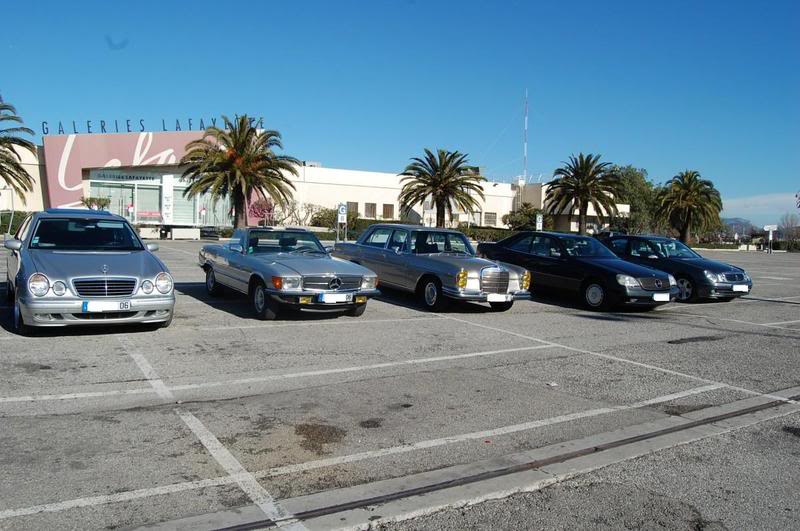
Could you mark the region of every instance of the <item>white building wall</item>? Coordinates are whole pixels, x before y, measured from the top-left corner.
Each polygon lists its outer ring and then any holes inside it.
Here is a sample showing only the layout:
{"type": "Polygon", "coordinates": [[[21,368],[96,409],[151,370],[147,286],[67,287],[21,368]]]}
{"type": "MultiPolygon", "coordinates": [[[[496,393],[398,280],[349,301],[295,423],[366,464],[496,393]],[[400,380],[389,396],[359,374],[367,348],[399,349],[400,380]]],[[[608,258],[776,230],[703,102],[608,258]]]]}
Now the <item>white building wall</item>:
{"type": "Polygon", "coordinates": [[[6,185],[4,181],[0,181],[0,210],[11,210],[13,204],[13,208],[18,211],[37,211],[43,209],[43,200],[42,179],[45,174],[43,151],[42,146],[36,146],[37,154],[35,155],[26,150],[14,149],[21,157],[21,163],[23,167],[33,179],[33,191],[29,192],[24,195],[24,201],[18,196],[12,192],[11,188],[6,185]]]}

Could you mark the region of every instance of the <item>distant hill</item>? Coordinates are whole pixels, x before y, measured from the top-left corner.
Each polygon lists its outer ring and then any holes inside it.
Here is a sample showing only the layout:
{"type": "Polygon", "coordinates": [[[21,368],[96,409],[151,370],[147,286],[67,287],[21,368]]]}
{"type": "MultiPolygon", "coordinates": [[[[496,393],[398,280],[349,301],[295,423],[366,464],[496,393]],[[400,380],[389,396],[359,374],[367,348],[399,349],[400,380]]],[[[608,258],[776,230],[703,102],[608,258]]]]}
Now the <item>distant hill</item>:
{"type": "Polygon", "coordinates": [[[723,223],[727,225],[753,225],[749,220],[742,218],[721,218],[723,223]]]}

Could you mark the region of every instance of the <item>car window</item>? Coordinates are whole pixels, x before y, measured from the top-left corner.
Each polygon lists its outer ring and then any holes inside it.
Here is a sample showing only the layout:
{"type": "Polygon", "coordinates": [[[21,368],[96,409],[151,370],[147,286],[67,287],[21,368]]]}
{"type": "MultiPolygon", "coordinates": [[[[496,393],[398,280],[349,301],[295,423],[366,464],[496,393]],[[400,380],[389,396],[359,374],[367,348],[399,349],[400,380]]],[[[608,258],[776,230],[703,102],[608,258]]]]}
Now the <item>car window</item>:
{"type": "Polygon", "coordinates": [[[662,256],[672,258],[696,258],[700,256],[687,246],[676,240],[655,240],[651,242],[658,250],[662,256]]]}
{"type": "Polygon", "coordinates": [[[277,230],[275,231],[267,231],[251,230],[247,236],[247,243],[246,250],[247,254],[306,252],[325,253],[324,248],[314,234],[306,232],[277,230]]]}
{"type": "Polygon", "coordinates": [[[378,228],[373,231],[364,242],[364,245],[380,248],[384,248],[392,233],[392,229],[384,228],[378,228]]]}
{"type": "Polygon", "coordinates": [[[38,221],[30,245],[30,249],[104,251],[135,251],[143,249],[140,241],[129,224],[125,221],[117,220],[69,218],[45,218],[38,221]]]}
{"type": "Polygon", "coordinates": [[[448,252],[472,255],[475,252],[464,234],[458,233],[427,231],[416,231],[412,243],[412,252],[416,254],[437,253],[444,253],[448,252]]]}
{"type": "Polygon", "coordinates": [[[405,252],[408,250],[406,249],[408,238],[408,232],[405,230],[394,230],[389,244],[389,249],[401,252],[405,252]]]}
{"type": "Polygon", "coordinates": [[[611,241],[610,243],[612,251],[619,256],[625,256],[628,243],[628,239],[621,238],[617,239],[611,241]]]}
{"type": "Polygon", "coordinates": [[[29,216],[20,226],[14,238],[21,241],[24,241],[28,234],[28,230],[31,224],[32,216],[29,216]]]}
{"type": "Polygon", "coordinates": [[[528,253],[530,252],[533,239],[533,235],[525,235],[510,244],[508,248],[519,252],[528,253]]]}
{"type": "Polygon", "coordinates": [[[561,239],[567,254],[572,257],[589,258],[617,258],[617,256],[607,247],[594,238],[586,237],[566,237],[561,239]]]}
{"type": "Polygon", "coordinates": [[[544,236],[536,236],[533,240],[531,248],[531,253],[538,256],[549,257],[558,257],[560,256],[558,243],[554,239],[544,236]]]}
{"type": "Polygon", "coordinates": [[[650,245],[647,241],[643,240],[633,240],[631,243],[630,252],[631,256],[640,257],[647,257],[656,253],[654,249],[650,245]]]}

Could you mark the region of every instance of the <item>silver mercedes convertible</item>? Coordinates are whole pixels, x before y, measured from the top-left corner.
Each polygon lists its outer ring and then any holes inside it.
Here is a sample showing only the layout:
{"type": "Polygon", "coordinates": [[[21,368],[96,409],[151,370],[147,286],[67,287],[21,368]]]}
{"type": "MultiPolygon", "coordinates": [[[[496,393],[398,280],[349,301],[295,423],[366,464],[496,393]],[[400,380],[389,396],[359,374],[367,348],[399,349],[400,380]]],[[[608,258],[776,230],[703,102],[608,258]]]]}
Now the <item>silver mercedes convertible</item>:
{"type": "Polygon", "coordinates": [[[494,311],[505,311],[511,308],[515,300],[529,299],[530,273],[521,267],[476,257],[474,250],[465,235],[454,230],[395,224],[373,224],[355,243],[340,243],[335,246],[334,255],[360,264],[374,270],[379,275],[382,285],[416,293],[425,307],[432,311],[442,311],[452,300],[483,302],[488,302],[494,311]]]}
{"type": "Polygon", "coordinates": [[[217,295],[223,287],[249,295],[256,317],[265,320],[275,319],[282,308],[288,307],[299,310],[344,310],[352,316],[359,316],[364,313],[368,298],[381,294],[377,289],[378,277],[369,269],[331,256],[313,233],[302,229],[259,228],[236,229],[230,243],[204,245],[199,254],[199,265],[205,270],[207,291],[211,295],[217,295]]]}
{"type": "Polygon", "coordinates": [[[5,239],[4,247],[11,251],[7,258],[7,285],[6,294],[13,305],[14,328],[23,335],[31,327],[52,327],[72,325],[147,323],[168,327],[172,320],[175,302],[172,277],[164,263],[152,253],[159,248],[155,243],[144,244],[134,230],[125,219],[107,212],[82,209],[52,209],[32,214],[21,225],[13,239],[5,239]]]}

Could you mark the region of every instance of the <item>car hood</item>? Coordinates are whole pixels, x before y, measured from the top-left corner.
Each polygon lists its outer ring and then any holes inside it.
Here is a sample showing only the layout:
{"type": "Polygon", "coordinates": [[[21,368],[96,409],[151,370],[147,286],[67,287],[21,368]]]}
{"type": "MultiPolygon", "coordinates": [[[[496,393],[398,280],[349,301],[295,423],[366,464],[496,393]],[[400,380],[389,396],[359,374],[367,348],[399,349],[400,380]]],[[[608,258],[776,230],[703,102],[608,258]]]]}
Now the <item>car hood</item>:
{"type": "Polygon", "coordinates": [[[595,259],[583,258],[575,258],[576,262],[585,265],[590,268],[596,268],[610,273],[630,275],[636,277],[655,277],[663,279],[667,279],[667,273],[625,261],[621,259],[607,258],[599,258],[595,259]]]}
{"type": "Polygon", "coordinates": [[[468,271],[479,271],[484,268],[501,266],[513,271],[520,269],[516,266],[473,256],[458,255],[454,254],[449,255],[445,254],[433,254],[427,255],[424,254],[415,256],[437,263],[444,266],[448,266],[457,270],[462,268],[468,271]]]}
{"type": "Polygon", "coordinates": [[[338,258],[328,256],[316,255],[298,257],[297,256],[285,257],[265,257],[260,259],[269,264],[276,264],[287,268],[300,275],[323,275],[327,274],[350,275],[356,275],[361,276],[373,274],[370,270],[360,265],[338,258]]]}
{"type": "Polygon", "coordinates": [[[712,260],[700,257],[696,258],[668,258],[667,260],[673,264],[686,267],[692,267],[701,270],[707,270],[716,273],[720,273],[732,271],[743,271],[742,269],[725,263],[712,260]]]}
{"type": "Polygon", "coordinates": [[[167,269],[160,260],[147,251],[113,252],[85,252],[30,249],[30,256],[38,271],[53,279],[69,279],[77,277],[94,276],[103,276],[104,265],[106,270],[105,274],[111,276],[128,276],[140,278],[150,278],[167,269]]]}

